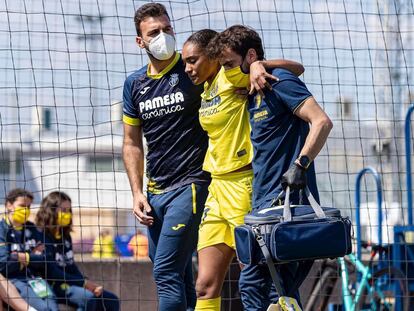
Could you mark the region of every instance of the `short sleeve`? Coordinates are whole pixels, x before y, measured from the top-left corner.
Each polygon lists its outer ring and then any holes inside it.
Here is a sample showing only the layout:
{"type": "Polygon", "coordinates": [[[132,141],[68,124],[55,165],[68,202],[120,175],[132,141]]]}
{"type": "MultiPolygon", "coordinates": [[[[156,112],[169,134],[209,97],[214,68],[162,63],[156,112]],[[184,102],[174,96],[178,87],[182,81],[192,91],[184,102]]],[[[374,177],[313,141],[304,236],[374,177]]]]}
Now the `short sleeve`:
{"type": "Polygon", "coordinates": [[[131,79],[127,78],[124,84],[123,93],[123,122],[130,125],[135,126],[139,126],[141,123],[141,121],[132,101],[132,84],[131,79]]]}
{"type": "MultiPolygon", "coordinates": [[[[280,82],[273,84],[273,92],[286,107],[293,112],[308,98],[312,96],[304,83],[290,72],[286,71],[278,77],[281,78],[280,82]]],[[[275,74],[278,76],[278,73],[275,74]]]]}

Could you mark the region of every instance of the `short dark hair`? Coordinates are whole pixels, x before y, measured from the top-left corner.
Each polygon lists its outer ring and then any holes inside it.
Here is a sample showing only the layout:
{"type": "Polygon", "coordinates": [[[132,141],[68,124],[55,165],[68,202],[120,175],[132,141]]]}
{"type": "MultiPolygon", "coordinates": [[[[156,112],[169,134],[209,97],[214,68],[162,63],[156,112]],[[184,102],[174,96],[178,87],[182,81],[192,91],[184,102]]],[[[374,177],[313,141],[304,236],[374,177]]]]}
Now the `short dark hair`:
{"type": "Polygon", "coordinates": [[[194,33],[186,40],[184,44],[188,43],[192,43],[194,44],[204,52],[206,49],[208,45],[215,37],[218,33],[217,31],[210,29],[203,29],[194,33]]]}
{"type": "Polygon", "coordinates": [[[8,203],[12,204],[18,199],[16,198],[23,197],[28,198],[32,200],[34,199],[34,197],[32,193],[24,189],[20,188],[18,188],[11,190],[6,196],[5,201],[6,205],[8,203]]]}
{"type": "Polygon", "coordinates": [[[261,38],[260,37],[257,32],[250,28],[243,25],[235,25],[228,28],[222,32],[217,35],[210,43],[207,48],[208,55],[213,58],[218,58],[221,54],[224,49],[228,48],[244,58],[246,55],[249,49],[253,48],[256,52],[259,60],[264,60],[264,52],[261,38]]]}
{"type": "Polygon", "coordinates": [[[166,15],[170,20],[170,18],[164,5],[163,5],[159,3],[148,3],[144,5],[143,5],[135,12],[134,21],[137,33],[139,36],[141,35],[140,24],[143,20],[149,17],[159,17],[163,15],[166,15]]]}
{"type": "MultiPolygon", "coordinates": [[[[66,193],[59,191],[55,191],[50,193],[45,197],[43,199],[40,205],[39,209],[37,213],[35,222],[37,227],[45,231],[45,233],[51,236],[54,236],[57,226],[57,220],[58,218],[57,209],[63,201],[67,201],[71,202],[71,198],[66,193]]],[[[62,228],[64,237],[69,238],[73,225],[71,221],[69,226],[62,228]]]]}

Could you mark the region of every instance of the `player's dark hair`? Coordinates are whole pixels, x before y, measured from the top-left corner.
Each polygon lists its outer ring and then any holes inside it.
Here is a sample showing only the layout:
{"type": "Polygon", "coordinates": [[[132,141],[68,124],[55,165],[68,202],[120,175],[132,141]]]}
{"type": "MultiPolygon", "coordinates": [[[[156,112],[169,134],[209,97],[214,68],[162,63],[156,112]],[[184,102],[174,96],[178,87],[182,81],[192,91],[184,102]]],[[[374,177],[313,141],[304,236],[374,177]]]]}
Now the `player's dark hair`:
{"type": "Polygon", "coordinates": [[[24,189],[18,188],[16,188],[7,193],[5,200],[5,204],[9,203],[12,204],[20,197],[28,198],[33,201],[34,197],[32,193],[24,189]]]}
{"type": "MultiPolygon", "coordinates": [[[[57,211],[63,201],[67,201],[71,202],[71,198],[66,193],[59,191],[55,191],[50,193],[45,197],[43,199],[40,205],[39,209],[37,213],[35,222],[38,228],[42,229],[47,234],[53,237],[55,235],[57,227],[58,211],[57,211]]],[[[71,230],[73,225],[71,221],[69,226],[62,228],[64,237],[69,238],[71,230]]],[[[72,214],[72,209],[70,211],[72,214]]]]}
{"type": "Polygon", "coordinates": [[[135,12],[134,21],[136,29],[138,36],[140,36],[141,35],[140,24],[143,20],[149,17],[159,17],[165,15],[170,19],[166,9],[165,6],[159,3],[148,3],[144,5],[143,5],[135,12]]]}
{"type": "Polygon", "coordinates": [[[208,45],[215,37],[215,36],[219,33],[214,30],[210,29],[203,29],[194,33],[186,40],[184,44],[189,43],[195,44],[197,47],[205,53],[208,45]]]}
{"type": "Polygon", "coordinates": [[[253,48],[256,52],[259,61],[264,59],[264,52],[261,38],[260,37],[257,32],[250,28],[242,25],[235,25],[228,28],[222,32],[217,35],[209,44],[207,48],[207,52],[211,58],[218,58],[221,54],[224,49],[228,48],[235,52],[243,58],[245,57],[249,49],[253,48]]]}

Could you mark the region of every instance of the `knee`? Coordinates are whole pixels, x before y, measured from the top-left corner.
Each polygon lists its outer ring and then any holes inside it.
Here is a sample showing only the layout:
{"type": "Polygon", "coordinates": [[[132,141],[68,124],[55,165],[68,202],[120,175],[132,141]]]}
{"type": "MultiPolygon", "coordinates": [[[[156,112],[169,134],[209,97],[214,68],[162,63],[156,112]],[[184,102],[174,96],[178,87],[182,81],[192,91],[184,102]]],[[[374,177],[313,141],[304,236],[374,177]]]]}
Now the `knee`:
{"type": "Polygon", "coordinates": [[[106,291],[104,291],[103,297],[106,301],[105,306],[106,306],[106,310],[117,311],[119,310],[120,302],[118,297],[114,294],[110,292],[106,291]]]}
{"type": "MultiPolygon", "coordinates": [[[[93,295],[92,297],[86,297],[86,303],[84,304],[85,308],[85,310],[94,310],[96,309],[98,304],[97,305],[97,300],[96,300],[93,295]]],[[[78,307],[82,307],[82,305],[78,305],[78,307]]]]}
{"type": "Polygon", "coordinates": [[[197,281],[196,282],[196,288],[197,298],[201,298],[205,299],[214,298],[220,295],[217,284],[215,284],[214,280],[207,277],[198,277],[197,281]]]}
{"type": "Polygon", "coordinates": [[[115,296],[114,300],[112,302],[113,311],[118,311],[120,308],[120,302],[119,298],[115,296]]]}
{"type": "Polygon", "coordinates": [[[120,301],[118,297],[119,296],[114,295],[116,294],[110,293],[109,298],[115,305],[119,306],[120,301]]]}
{"type": "Polygon", "coordinates": [[[156,286],[171,287],[175,288],[183,285],[181,284],[184,284],[184,280],[182,275],[180,273],[169,268],[166,268],[155,265],[153,270],[153,274],[155,282],[158,285],[156,286]]]}
{"type": "Polygon", "coordinates": [[[48,299],[44,299],[36,298],[34,299],[25,299],[27,303],[37,310],[40,311],[58,311],[58,307],[56,302],[54,300],[48,299]]]}
{"type": "Polygon", "coordinates": [[[165,270],[155,265],[154,266],[153,271],[153,275],[154,279],[157,284],[161,282],[165,279],[167,279],[169,274],[168,271],[165,270]]]}
{"type": "Polygon", "coordinates": [[[246,267],[241,271],[238,282],[239,284],[239,289],[242,290],[246,287],[253,285],[251,284],[256,284],[260,282],[261,278],[259,275],[252,273],[252,271],[250,271],[246,267]]]}

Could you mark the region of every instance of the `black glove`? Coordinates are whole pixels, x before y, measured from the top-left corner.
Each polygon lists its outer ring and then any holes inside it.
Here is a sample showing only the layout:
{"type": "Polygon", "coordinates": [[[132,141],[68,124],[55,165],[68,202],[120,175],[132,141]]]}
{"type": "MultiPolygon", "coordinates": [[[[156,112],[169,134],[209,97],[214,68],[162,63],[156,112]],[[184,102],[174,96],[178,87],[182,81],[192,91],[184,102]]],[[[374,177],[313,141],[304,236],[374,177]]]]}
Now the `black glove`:
{"type": "Polygon", "coordinates": [[[301,189],[305,188],[307,183],[306,174],[306,169],[295,163],[293,163],[285,173],[282,177],[281,182],[282,187],[285,191],[288,185],[292,191],[293,190],[301,189]]]}

